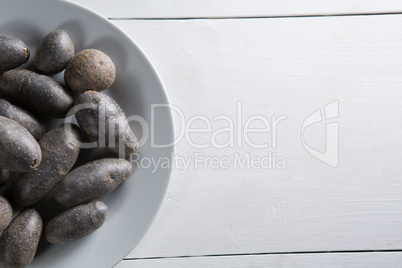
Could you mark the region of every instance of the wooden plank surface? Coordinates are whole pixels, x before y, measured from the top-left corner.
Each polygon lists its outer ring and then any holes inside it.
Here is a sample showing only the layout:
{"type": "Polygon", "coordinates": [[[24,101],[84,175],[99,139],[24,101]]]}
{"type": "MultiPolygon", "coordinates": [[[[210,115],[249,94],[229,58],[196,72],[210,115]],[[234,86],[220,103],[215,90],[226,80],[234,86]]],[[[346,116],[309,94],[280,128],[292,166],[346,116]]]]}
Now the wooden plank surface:
{"type": "Polygon", "coordinates": [[[202,268],[206,267],[211,268],[230,267],[234,267],[238,268],[242,267],[247,268],[251,267],[255,268],[278,267],[312,268],[321,267],[335,268],[342,267],[364,268],[393,267],[400,267],[402,260],[402,253],[399,252],[395,253],[365,253],[343,254],[312,254],[290,255],[262,255],[240,256],[203,257],[185,258],[132,260],[124,261],[117,265],[116,268],[145,267],[184,268],[190,267],[197,268],[202,268]]]}
{"type": "MultiPolygon", "coordinates": [[[[272,116],[287,116],[277,129],[277,148],[253,149],[243,141],[242,145],[220,149],[213,146],[205,149],[196,149],[191,143],[211,143],[211,133],[190,134],[190,138],[179,143],[176,151],[179,156],[193,161],[196,153],[206,157],[223,157],[234,158],[236,154],[263,157],[272,152],[286,159],[286,168],[220,168],[196,166],[192,162],[187,170],[177,165],[174,169],[170,186],[162,208],[155,222],[143,240],[128,257],[135,258],[273,252],[391,249],[401,249],[402,219],[402,167],[401,162],[402,68],[402,16],[369,16],[255,20],[119,21],[115,22],[137,41],[154,63],[166,85],[172,103],[180,108],[187,120],[196,115],[201,115],[213,120],[215,116],[226,115],[236,120],[239,99],[242,106],[242,126],[249,116],[259,115],[271,120],[272,116]],[[301,140],[301,128],[305,119],[315,111],[337,99],[339,103],[339,141],[339,167],[333,168],[317,160],[304,149],[301,140]]],[[[319,149],[325,148],[325,123],[309,127],[305,133],[307,145],[319,149]]],[[[269,132],[250,135],[254,143],[260,144],[273,141],[269,132]]],[[[212,132],[227,126],[223,120],[212,122],[212,132]]],[[[204,123],[197,121],[191,127],[205,128],[204,123]]],[[[227,139],[224,133],[219,138],[221,143],[227,139]]],[[[177,130],[181,128],[180,121],[176,118],[177,130]]],[[[235,135],[236,140],[243,135],[235,135]]]]}
{"type": "Polygon", "coordinates": [[[357,14],[364,13],[377,13],[398,12],[402,12],[402,2],[398,0],[387,0],[383,1],[377,0],[290,0],[252,0],[244,1],[222,0],[210,0],[206,1],[192,0],[176,0],[172,1],[160,0],[121,0],[117,1],[103,0],[74,0],[79,3],[99,12],[105,16],[115,18],[201,18],[242,17],[292,16],[311,15],[357,14]]]}

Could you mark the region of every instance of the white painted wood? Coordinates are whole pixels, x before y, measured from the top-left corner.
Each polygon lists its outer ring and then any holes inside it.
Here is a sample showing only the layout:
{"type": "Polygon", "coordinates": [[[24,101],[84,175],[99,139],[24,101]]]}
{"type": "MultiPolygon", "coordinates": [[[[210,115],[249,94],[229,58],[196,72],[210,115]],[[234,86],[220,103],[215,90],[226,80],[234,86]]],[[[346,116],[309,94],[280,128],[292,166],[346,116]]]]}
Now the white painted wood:
{"type": "Polygon", "coordinates": [[[203,268],[234,267],[238,268],[242,267],[247,268],[251,267],[255,268],[278,267],[312,268],[321,267],[335,268],[344,267],[364,268],[391,267],[399,267],[402,260],[402,253],[398,252],[392,253],[376,253],[320,254],[282,255],[261,255],[239,256],[203,257],[183,258],[161,259],[124,260],[114,267],[116,268],[143,267],[151,268],[153,267],[157,268],[161,267],[166,268],[198,268],[203,268]]]}
{"type": "MultiPolygon", "coordinates": [[[[241,99],[243,110],[243,124],[250,115],[262,115],[266,117],[286,115],[287,119],[279,125],[277,148],[253,149],[243,143],[240,147],[220,149],[214,148],[194,149],[184,140],[179,143],[176,151],[179,156],[190,158],[197,152],[209,157],[233,157],[237,153],[263,157],[270,151],[286,158],[287,169],[216,169],[190,166],[187,172],[175,167],[164,204],[155,222],[143,240],[127,257],[191,256],[195,255],[328,250],[402,249],[402,167],[401,163],[402,103],[402,16],[371,16],[252,20],[148,21],[121,21],[115,22],[137,41],[154,63],[166,85],[172,103],[180,107],[187,119],[195,115],[203,115],[210,119],[219,115],[228,115],[235,118],[237,101],[241,99]],[[340,163],[337,169],[326,165],[311,156],[303,147],[301,141],[301,125],[312,112],[335,100],[339,100],[340,163]]],[[[306,142],[311,146],[322,149],[325,145],[325,124],[317,124],[306,131],[306,142]]],[[[203,143],[210,140],[210,134],[191,134],[192,142],[203,143]]],[[[271,139],[270,134],[251,134],[253,142],[263,143],[271,139]]],[[[228,126],[221,121],[212,123],[213,131],[228,126]]]]}
{"type": "Polygon", "coordinates": [[[345,14],[398,12],[402,12],[402,2],[398,0],[324,0],[250,0],[244,1],[222,0],[205,0],[201,1],[193,0],[176,0],[172,1],[160,0],[120,0],[116,1],[104,0],[75,0],[73,1],[79,3],[99,12],[105,16],[115,18],[173,18],[238,17],[255,17],[278,16],[322,15],[345,14]]]}

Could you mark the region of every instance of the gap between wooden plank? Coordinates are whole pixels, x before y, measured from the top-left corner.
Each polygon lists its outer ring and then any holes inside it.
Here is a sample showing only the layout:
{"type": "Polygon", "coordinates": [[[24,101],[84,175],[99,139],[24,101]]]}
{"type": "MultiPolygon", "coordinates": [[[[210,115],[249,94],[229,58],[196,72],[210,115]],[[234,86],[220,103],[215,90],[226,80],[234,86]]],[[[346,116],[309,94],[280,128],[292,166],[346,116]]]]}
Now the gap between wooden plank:
{"type": "Polygon", "coordinates": [[[311,251],[289,252],[277,252],[255,253],[248,253],[226,254],[218,254],[202,255],[180,256],[155,257],[131,258],[124,258],[123,260],[141,260],[164,259],[173,259],[192,258],[215,257],[219,257],[242,256],[249,256],[272,255],[292,255],[315,254],[339,254],[370,253],[383,253],[402,252],[402,249],[385,249],[381,250],[348,250],[326,251],[311,251]]]}
{"type": "Polygon", "coordinates": [[[242,19],[259,19],[282,18],[299,18],[322,17],[339,17],[362,16],[376,16],[397,15],[401,15],[402,11],[398,11],[396,12],[372,13],[367,13],[345,14],[339,14],[317,15],[312,14],[310,15],[289,15],[267,16],[258,16],[236,17],[213,17],[215,16],[207,17],[187,17],[165,18],[160,18],[154,17],[156,18],[136,17],[122,17],[120,18],[108,17],[109,20],[219,20],[242,19]]]}

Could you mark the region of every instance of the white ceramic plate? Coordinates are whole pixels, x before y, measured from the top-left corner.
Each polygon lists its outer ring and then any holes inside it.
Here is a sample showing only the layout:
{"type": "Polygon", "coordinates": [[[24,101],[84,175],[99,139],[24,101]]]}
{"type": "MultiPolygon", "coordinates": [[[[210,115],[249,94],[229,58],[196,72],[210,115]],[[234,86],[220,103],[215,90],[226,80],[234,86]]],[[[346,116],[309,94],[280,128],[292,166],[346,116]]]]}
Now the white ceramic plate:
{"type": "MultiPolygon", "coordinates": [[[[103,17],[87,9],[72,3],[62,1],[42,0],[30,1],[15,0],[3,2],[0,11],[0,33],[13,35],[23,40],[28,46],[31,51],[31,59],[25,67],[31,64],[38,44],[44,35],[55,29],[64,29],[69,33],[76,47],[76,52],[86,48],[96,48],[102,50],[112,58],[117,68],[117,77],[113,87],[104,92],[113,97],[120,105],[127,116],[138,115],[145,119],[150,128],[150,136],[152,131],[151,112],[151,104],[168,104],[168,98],[163,85],[157,73],[148,59],[130,37],[112,23],[103,17]]],[[[51,245],[41,240],[37,255],[30,267],[44,268],[49,267],[67,268],[92,267],[112,267],[127,255],[141,239],[151,225],[163,199],[168,184],[170,173],[170,168],[149,169],[134,167],[134,171],[130,178],[113,192],[101,199],[109,206],[109,217],[101,228],[91,235],[79,241],[66,245],[51,245]]],[[[174,139],[172,116],[169,111],[159,109],[154,115],[155,144],[167,144],[174,139]]],[[[165,148],[152,148],[149,137],[148,142],[137,150],[142,157],[171,159],[173,147],[165,148]]],[[[61,208],[49,197],[45,201],[41,201],[37,206],[45,221],[61,208]]],[[[79,161],[84,162],[95,158],[96,154],[85,152],[79,161]]],[[[137,123],[133,127],[137,135],[141,138],[142,130],[137,123]]],[[[59,75],[55,77],[59,79],[63,76],[59,75]]]]}

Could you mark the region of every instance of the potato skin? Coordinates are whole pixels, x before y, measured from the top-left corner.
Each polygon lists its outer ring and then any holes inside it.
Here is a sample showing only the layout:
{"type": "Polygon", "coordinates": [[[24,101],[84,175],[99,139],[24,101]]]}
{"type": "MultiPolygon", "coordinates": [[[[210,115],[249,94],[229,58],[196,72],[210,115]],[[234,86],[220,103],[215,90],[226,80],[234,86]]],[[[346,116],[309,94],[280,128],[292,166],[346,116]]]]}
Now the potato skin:
{"type": "Polygon", "coordinates": [[[10,223],[12,219],[13,214],[13,210],[11,205],[7,199],[2,196],[0,196],[0,232],[7,228],[7,227],[10,223]]]}
{"type": "Polygon", "coordinates": [[[76,161],[80,150],[80,145],[78,141],[80,140],[80,131],[77,126],[69,124],[62,124],[45,134],[39,141],[42,152],[42,163],[37,169],[27,173],[20,174],[14,179],[10,189],[13,199],[19,204],[23,206],[28,206],[38,201],[42,198],[56,186],[72,168],[76,161]],[[70,131],[64,126],[71,127],[70,131]]]}
{"type": "Polygon", "coordinates": [[[114,64],[108,55],[99,50],[93,49],[86,49],[76,54],[68,64],[64,74],[65,83],[74,91],[79,94],[85,91],[90,90],[101,91],[110,87],[114,82],[116,75],[116,69],[114,64]]]}
{"type": "Polygon", "coordinates": [[[27,129],[34,137],[37,140],[42,137],[45,133],[45,128],[43,124],[39,122],[37,118],[24,109],[12,104],[8,101],[0,98],[0,116],[3,116],[13,120],[19,123],[27,129]]]}
{"type": "Polygon", "coordinates": [[[0,169],[0,187],[4,186],[6,184],[10,177],[10,171],[5,169],[0,169]]]}
{"type": "Polygon", "coordinates": [[[74,46],[72,41],[68,33],[63,30],[55,30],[46,35],[42,40],[37,49],[35,57],[34,65],[36,69],[40,73],[49,75],[58,73],[65,69],[68,63],[74,55],[74,46]]]}
{"type": "Polygon", "coordinates": [[[26,44],[21,40],[13,36],[5,35],[0,35],[0,72],[3,72],[12,69],[16,68],[21,65],[27,62],[30,56],[29,50],[26,44]]]}
{"type": "Polygon", "coordinates": [[[63,118],[74,105],[74,99],[66,87],[52,78],[45,75],[41,75],[25,69],[16,69],[5,72],[0,78],[0,91],[27,107],[35,112],[58,118],[63,118]]]}
{"type": "Polygon", "coordinates": [[[131,173],[131,163],[124,159],[105,158],[85,164],[75,169],[68,174],[56,188],[55,200],[66,206],[72,206],[92,200],[97,198],[112,191],[123,182],[126,180],[131,173]]]}
{"type": "Polygon", "coordinates": [[[137,140],[129,125],[126,117],[124,113],[117,103],[111,98],[105,94],[94,91],[86,91],[78,96],[76,99],[76,105],[79,109],[75,114],[78,123],[88,136],[91,142],[97,142],[98,146],[117,154],[122,154],[128,156],[133,153],[137,147],[137,140]]]}
{"type": "Polygon", "coordinates": [[[18,123],[13,120],[0,116],[0,168],[20,172],[26,172],[37,168],[41,162],[42,156],[40,147],[38,143],[28,130],[18,123]]]}
{"type": "Polygon", "coordinates": [[[16,268],[28,266],[32,261],[35,255],[42,231],[43,227],[43,222],[38,212],[34,209],[28,209],[23,211],[13,219],[9,226],[4,231],[0,239],[0,261],[5,268],[16,268]]]}
{"type": "Polygon", "coordinates": [[[66,244],[80,239],[92,233],[102,226],[108,215],[108,208],[102,201],[93,201],[92,202],[76,206],[60,214],[52,219],[47,225],[45,229],[45,239],[52,244],[66,244]]]}

